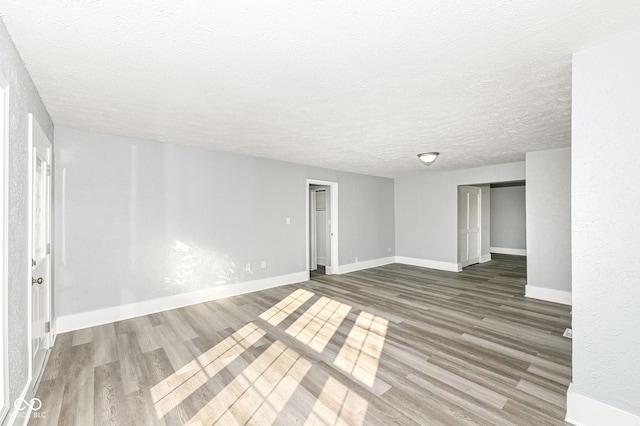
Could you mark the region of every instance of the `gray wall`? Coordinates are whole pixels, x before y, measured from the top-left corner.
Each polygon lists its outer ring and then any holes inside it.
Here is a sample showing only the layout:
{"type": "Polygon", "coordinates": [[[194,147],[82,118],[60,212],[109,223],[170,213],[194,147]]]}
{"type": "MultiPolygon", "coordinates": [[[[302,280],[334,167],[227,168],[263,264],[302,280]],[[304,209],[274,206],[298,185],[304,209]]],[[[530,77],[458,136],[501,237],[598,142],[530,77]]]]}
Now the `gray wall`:
{"type": "Polygon", "coordinates": [[[640,226],[636,224],[640,205],[636,184],[639,173],[640,153],[640,70],[640,30],[627,36],[574,54],[573,79],[572,177],[573,229],[573,392],[640,416],[640,307],[640,279],[635,245],[640,239],[640,226]]]}
{"type": "Polygon", "coordinates": [[[526,250],[526,212],[525,185],[515,186],[491,188],[491,228],[490,239],[491,247],[526,250]]]}
{"type": "Polygon", "coordinates": [[[56,308],[58,315],[67,315],[225,285],[306,271],[306,178],[339,182],[339,264],[383,258],[394,254],[394,187],[391,179],[360,175],[144,140],[93,133],[58,127],[56,133],[56,253],[56,308]],[[244,271],[246,262],[252,264],[252,272],[244,271]],[[267,269],[260,269],[261,260],[267,260],[267,269]],[[286,224],[285,217],[291,217],[291,225],[286,224]]]}
{"type": "Polygon", "coordinates": [[[537,287],[567,292],[571,292],[571,148],[558,149],[526,153],[526,223],[527,245],[527,286],[537,287]]]}
{"type": "Polygon", "coordinates": [[[457,197],[459,185],[478,185],[490,183],[525,179],[525,162],[507,164],[448,172],[437,173],[399,179],[395,179],[396,255],[426,260],[457,263],[457,197]]]}
{"type": "Polygon", "coordinates": [[[30,156],[28,150],[28,113],[32,113],[48,137],[53,140],[54,126],[25,67],[6,30],[4,23],[0,20],[0,70],[10,84],[10,122],[8,170],[8,203],[8,273],[9,281],[8,285],[9,375],[10,399],[12,403],[24,388],[28,379],[27,305],[28,269],[30,265],[30,255],[28,251],[28,218],[27,205],[28,169],[30,156]]]}

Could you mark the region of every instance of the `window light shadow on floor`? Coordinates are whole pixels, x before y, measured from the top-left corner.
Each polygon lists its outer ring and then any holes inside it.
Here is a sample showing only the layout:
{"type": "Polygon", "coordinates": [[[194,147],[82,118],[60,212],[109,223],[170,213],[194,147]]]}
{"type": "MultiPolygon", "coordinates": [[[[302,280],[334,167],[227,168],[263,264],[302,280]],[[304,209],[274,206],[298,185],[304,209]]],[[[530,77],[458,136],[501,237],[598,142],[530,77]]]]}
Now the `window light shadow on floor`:
{"type": "Polygon", "coordinates": [[[207,381],[215,376],[251,346],[264,336],[266,332],[253,323],[249,323],[239,330],[164,380],[151,388],[151,395],[158,418],[164,417],[167,413],[176,407],[185,399],[191,395],[195,390],[204,385],[207,381]]]}
{"type": "Polygon", "coordinates": [[[235,424],[245,424],[251,419],[253,423],[267,425],[273,423],[311,366],[310,362],[280,341],[276,341],[219,393],[212,398],[201,410],[185,424],[190,425],[235,424]]]}
{"type": "Polygon", "coordinates": [[[373,386],[377,372],[380,357],[384,345],[388,324],[388,320],[374,315],[362,310],[353,327],[340,351],[338,356],[334,362],[335,366],[348,373],[370,387],[373,386]]]}
{"type": "Polygon", "coordinates": [[[305,424],[306,426],[323,425],[363,425],[367,411],[368,406],[368,402],[363,398],[333,377],[329,377],[313,407],[312,411],[305,424]]]}
{"type": "Polygon", "coordinates": [[[278,325],[287,318],[315,294],[305,289],[298,289],[290,295],[260,315],[259,317],[274,326],[278,325]]]}
{"type": "Polygon", "coordinates": [[[285,332],[317,352],[322,352],[335,333],[342,322],[351,310],[351,306],[336,301],[327,297],[321,297],[318,301],[299,317],[285,332]]]}
{"type": "MultiPolygon", "coordinates": [[[[158,420],[164,417],[211,380],[223,380],[219,374],[233,363],[245,368],[199,409],[186,423],[192,425],[235,424],[273,424],[314,365],[312,361],[277,338],[248,364],[252,357],[242,356],[253,346],[262,348],[267,331],[256,323],[261,320],[275,328],[314,297],[318,299],[284,331],[315,353],[322,353],[353,307],[327,297],[318,297],[314,293],[304,289],[298,289],[268,309],[254,321],[247,324],[150,389],[158,420]]],[[[387,331],[388,320],[363,311],[358,316],[346,340],[335,358],[334,365],[343,372],[369,387],[373,386],[387,331]]],[[[351,389],[339,378],[329,375],[317,398],[312,400],[308,413],[302,413],[307,425],[364,425],[368,405],[367,401],[351,389]]]]}

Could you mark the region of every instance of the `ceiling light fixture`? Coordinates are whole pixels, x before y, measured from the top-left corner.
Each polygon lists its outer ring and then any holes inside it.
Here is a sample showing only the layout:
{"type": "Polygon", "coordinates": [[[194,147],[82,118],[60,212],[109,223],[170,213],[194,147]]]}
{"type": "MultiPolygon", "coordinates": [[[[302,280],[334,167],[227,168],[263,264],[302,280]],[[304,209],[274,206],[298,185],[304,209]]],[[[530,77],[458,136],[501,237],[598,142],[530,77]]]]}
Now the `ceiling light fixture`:
{"type": "Polygon", "coordinates": [[[424,153],[418,154],[418,158],[426,165],[429,166],[435,162],[439,155],[439,152],[426,152],[428,153],[424,153]]]}

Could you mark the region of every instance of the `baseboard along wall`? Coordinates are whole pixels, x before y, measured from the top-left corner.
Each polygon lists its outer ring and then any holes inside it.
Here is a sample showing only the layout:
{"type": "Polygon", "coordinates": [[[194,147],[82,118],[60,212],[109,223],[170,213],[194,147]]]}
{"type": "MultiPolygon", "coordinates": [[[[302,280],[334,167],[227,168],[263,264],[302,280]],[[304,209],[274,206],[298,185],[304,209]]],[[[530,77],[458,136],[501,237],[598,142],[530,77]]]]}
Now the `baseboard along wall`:
{"type": "Polygon", "coordinates": [[[567,412],[565,420],[573,425],[582,426],[614,425],[619,426],[636,426],[640,425],[640,416],[635,415],[577,393],[573,390],[573,383],[570,383],[567,393],[567,412]]]}
{"type": "Polygon", "coordinates": [[[527,250],[525,249],[503,248],[501,247],[490,247],[490,251],[491,253],[502,254],[512,255],[525,256],[527,255],[527,250]]]}
{"type": "MultiPolygon", "coordinates": [[[[218,299],[306,281],[309,279],[309,270],[295,273],[201,290],[187,293],[178,294],[150,300],[79,313],[60,316],[54,319],[54,333],[62,333],[114,322],[218,299]]],[[[459,263],[446,262],[400,256],[388,257],[341,265],[333,270],[327,267],[327,272],[341,274],[397,263],[452,272],[460,272],[461,268],[459,263]]],[[[538,287],[526,286],[526,297],[544,300],[571,305],[571,293],[538,287]]],[[[491,261],[490,257],[483,257],[482,261],[491,261]]]]}
{"type": "Polygon", "coordinates": [[[526,285],[525,290],[525,297],[553,302],[568,305],[572,305],[572,292],[563,291],[528,285],[526,285]]]}
{"type": "Polygon", "coordinates": [[[134,303],[117,306],[91,311],[61,316],[56,317],[56,333],[62,333],[114,322],[200,303],[262,290],[270,288],[302,282],[309,280],[309,270],[295,273],[279,276],[190,292],[134,303]]]}
{"type": "Polygon", "coordinates": [[[382,258],[364,261],[352,263],[351,264],[339,265],[338,270],[338,274],[343,274],[357,271],[372,268],[386,265],[391,264],[396,262],[396,258],[392,256],[390,257],[382,258]]]}
{"type": "Polygon", "coordinates": [[[409,265],[453,272],[460,272],[462,267],[457,263],[438,261],[400,256],[396,256],[395,259],[396,263],[400,263],[409,265]]]}

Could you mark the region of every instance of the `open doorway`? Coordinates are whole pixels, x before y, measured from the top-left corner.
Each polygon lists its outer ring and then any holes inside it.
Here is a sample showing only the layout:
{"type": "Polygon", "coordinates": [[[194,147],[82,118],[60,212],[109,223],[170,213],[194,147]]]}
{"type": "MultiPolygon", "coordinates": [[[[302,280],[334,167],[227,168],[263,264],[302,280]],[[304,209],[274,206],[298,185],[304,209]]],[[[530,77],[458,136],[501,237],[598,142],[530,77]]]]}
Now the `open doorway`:
{"type": "Polygon", "coordinates": [[[490,252],[493,254],[506,254],[511,255],[526,256],[527,252],[526,235],[526,187],[524,181],[509,182],[495,183],[490,185],[491,205],[490,232],[490,252]]]}
{"type": "Polygon", "coordinates": [[[330,237],[330,224],[331,222],[329,206],[330,202],[327,198],[330,193],[330,187],[319,185],[310,185],[310,208],[309,214],[310,232],[309,237],[310,265],[309,269],[312,276],[326,274],[327,259],[330,259],[330,248],[331,244],[330,237]]]}
{"type": "Polygon", "coordinates": [[[307,208],[307,269],[311,276],[337,273],[338,255],[338,236],[337,232],[338,214],[337,196],[338,186],[336,182],[321,181],[308,179],[306,188],[307,208]]]}
{"type": "Polygon", "coordinates": [[[525,181],[506,181],[477,184],[463,185],[458,187],[458,270],[473,264],[487,262],[491,260],[492,253],[516,255],[526,255],[525,214],[525,181]]]}

